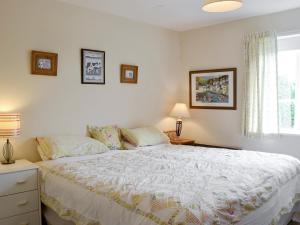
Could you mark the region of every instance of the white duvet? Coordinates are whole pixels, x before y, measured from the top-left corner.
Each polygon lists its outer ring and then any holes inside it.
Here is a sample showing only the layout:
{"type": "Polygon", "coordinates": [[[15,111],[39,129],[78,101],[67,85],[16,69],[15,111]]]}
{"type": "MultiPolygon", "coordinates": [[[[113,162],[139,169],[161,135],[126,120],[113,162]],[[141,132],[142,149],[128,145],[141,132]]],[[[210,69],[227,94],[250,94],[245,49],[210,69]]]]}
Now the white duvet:
{"type": "Polygon", "coordinates": [[[296,201],[300,200],[300,162],[291,156],[247,151],[235,151],[219,149],[211,149],[188,146],[159,145],[157,146],[128,151],[114,151],[92,156],[66,158],[39,163],[41,173],[42,193],[42,201],[64,218],[74,221],[78,225],[96,224],[107,225],[196,225],[224,225],[231,224],[244,225],[248,224],[265,225],[276,224],[281,215],[289,212],[296,201]],[[253,221],[262,221],[258,223],[253,221]]]}

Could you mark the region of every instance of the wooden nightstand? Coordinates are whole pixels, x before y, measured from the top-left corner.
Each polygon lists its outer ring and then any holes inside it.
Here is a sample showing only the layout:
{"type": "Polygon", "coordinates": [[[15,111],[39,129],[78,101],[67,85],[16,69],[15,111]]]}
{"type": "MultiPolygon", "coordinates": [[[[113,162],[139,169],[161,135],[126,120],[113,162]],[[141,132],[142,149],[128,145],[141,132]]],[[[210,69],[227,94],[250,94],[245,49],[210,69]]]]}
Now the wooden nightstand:
{"type": "Polygon", "coordinates": [[[171,144],[178,145],[194,145],[195,141],[190,139],[181,138],[176,136],[176,131],[165,131],[164,133],[169,137],[170,141],[171,144]]]}
{"type": "Polygon", "coordinates": [[[178,145],[194,145],[195,141],[190,139],[178,138],[180,139],[171,139],[170,142],[171,144],[178,145]]]}
{"type": "Polygon", "coordinates": [[[15,164],[5,165],[0,165],[0,225],[41,225],[41,217],[40,196],[39,192],[38,171],[38,167],[34,164],[26,160],[16,160],[15,164]]]}

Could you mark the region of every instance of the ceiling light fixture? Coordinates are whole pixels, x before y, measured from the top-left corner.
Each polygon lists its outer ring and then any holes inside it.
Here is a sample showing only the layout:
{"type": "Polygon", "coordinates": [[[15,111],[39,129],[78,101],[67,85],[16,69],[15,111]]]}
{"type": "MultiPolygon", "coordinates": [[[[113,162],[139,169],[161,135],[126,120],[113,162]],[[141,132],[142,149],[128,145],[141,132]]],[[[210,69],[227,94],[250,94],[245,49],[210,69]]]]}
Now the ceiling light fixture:
{"type": "Polygon", "coordinates": [[[226,12],[236,10],[242,7],[243,1],[244,0],[204,0],[204,4],[202,8],[204,11],[209,12],[226,12]]]}

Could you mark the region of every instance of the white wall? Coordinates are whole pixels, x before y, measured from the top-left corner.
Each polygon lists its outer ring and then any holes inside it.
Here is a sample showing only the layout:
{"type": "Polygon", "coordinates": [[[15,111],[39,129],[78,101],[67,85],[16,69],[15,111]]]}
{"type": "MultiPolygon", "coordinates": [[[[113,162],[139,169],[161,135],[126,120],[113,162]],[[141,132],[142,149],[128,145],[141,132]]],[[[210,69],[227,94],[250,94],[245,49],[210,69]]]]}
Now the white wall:
{"type": "MultiPolygon", "coordinates": [[[[33,137],[54,134],[85,134],[87,124],[117,124],[121,126],[133,126],[151,124],[156,124],[164,128],[170,124],[168,119],[163,120],[177,98],[179,79],[181,73],[180,48],[180,38],[178,33],[164,29],[85,9],[51,0],[0,0],[0,111],[20,112],[22,116],[22,136],[15,139],[16,158],[25,157],[33,161],[38,160],[33,137]],[[106,51],[106,85],[81,85],[80,60],[80,48],[98,49],[106,51]],[[57,52],[59,56],[57,77],[38,76],[30,75],[30,50],[37,50],[57,52]],[[119,68],[122,63],[139,65],[138,85],[121,84],[119,80],[119,68]]],[[[1,146],[4,140],[0,141],[1,146]]]]}
{"type": "Polygon", "coordinates": [[[192,110],[192,119],[185,122],[183,135],[197,140],[202,143],[241,146],[245,148],[290,154],[300,158],[300,138],[296,136],[286,136],[280,139],[249,140],[241,136],[241,106],[244,74],[242,41],[245,34],[254,31],[273,29],[282,32],[300,29],[300,9],[272,15],[248,19],[180,33],[81,8],[52,0],[0,0],[0,112],[18,112],[22,113],[22,137],[14,138],[17,158],[25,157],[34,161],[39,159],[35,149],[33,137],[54,134],[85,134],[87,124],[117,124],[121,126],[136,126],[156,123],[160,128],[167,129],[173,127],[174,120],[166,118],[173,103],[182,100],[188,102],[188,70],[233,67],[238,67],[238,111],[201,110],[192,110]],[[106,85],[81,85],[80,80],[80,48],[98,49],[106,51],[106,85]],[[58,77],[51,77],[30,75],[30,50],[50,51],[59,53],[58,77]],[[137,85],[123,84],[119,83],[119,68],[122,63],[139,65],[139,80],[137,85]]]}
{"type": "MultiPolygon", "coordinates": [[[[282,37],[278,39],[278,50],[281,51],[285,51],[289,50],[300,49],[300,36],[296,35],[295,36],[291,36],[285,37],[287,36],[282,36],[282,37]]],[[[300,31],[299,32],[300,34],[300,31]]]]}
{"type": "Polygon", "coordinates": [[[238,110],[234,111],[218,110],[210,110],[198,109],[192,110],[192,119],[186,122],[184,128],[184,135],[197,139],[201,143],[239,146],[247,149],[260,150],[264,151],[289,154],[300,158],[300,136],[285,136],[281,138],[251,139],[247,139],[241,135],[242,100],[244,73],[243,37],[248,33],[269,30],[275,30],[279,33],[293,31],[300,31],[300,9],[275,14],[252,18],[190,31],[182,33],[182,54],[184,69],[184,74],[185,82],[182,86],[182,94],[181,98],[188,103],[188,71],[194,70],[235,67],[238,67],[238,110]]]}

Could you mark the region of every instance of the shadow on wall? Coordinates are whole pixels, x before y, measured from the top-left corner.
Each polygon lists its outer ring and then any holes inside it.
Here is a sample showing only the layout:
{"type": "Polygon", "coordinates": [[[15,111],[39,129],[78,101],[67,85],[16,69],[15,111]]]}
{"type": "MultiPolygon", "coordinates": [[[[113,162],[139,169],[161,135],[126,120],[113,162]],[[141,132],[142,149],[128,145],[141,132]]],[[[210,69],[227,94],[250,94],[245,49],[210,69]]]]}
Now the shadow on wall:
{"type": "Polygon", "coordinates": [[[192,119],[188,119],[183,121],[183,131],[182,135],[191,139],[198,141],[199,143],[206,144],[214,144],[218,143],[218,141],[214,134],[199,123],[196,122],[192,119]],[[203,137],[210,137],[208,139],[206,138],[204,141],[203,137]]]}
{"type": "Polygon", "coordinates": [[[156,127],[163,131],[168,131],[177,129],[176,128],[176,119],[175,119],[171,117],[166,117],[164,118],[155,124],[156,127]]]}

